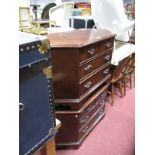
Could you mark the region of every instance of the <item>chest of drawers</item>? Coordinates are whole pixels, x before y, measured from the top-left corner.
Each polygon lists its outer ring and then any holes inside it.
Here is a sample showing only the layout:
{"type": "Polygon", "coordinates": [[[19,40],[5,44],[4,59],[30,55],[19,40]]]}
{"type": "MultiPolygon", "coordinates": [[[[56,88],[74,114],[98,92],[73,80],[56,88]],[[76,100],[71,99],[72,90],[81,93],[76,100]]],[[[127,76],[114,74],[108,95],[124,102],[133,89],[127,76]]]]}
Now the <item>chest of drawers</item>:
{"type": "Polygon", "coordinates": [[[52,60],[53,82],[56,113],[57,118],[61,120],[62,126],[56,138],[57,146],[61,146],[65,147],[72,146],[79,146],[84,139],[104,115],[104,100],[106,96],[106,91],[109,85],[109,81],[111,77],[111,65],[110,65],[113,47],[114,39],[114,35],[108,31],[104,30],[96,30],[87,29],[83,30],[74,30],[69,32],[49,34],[48,37],[50,41],[51,50],[52,56],[52,60]]]}

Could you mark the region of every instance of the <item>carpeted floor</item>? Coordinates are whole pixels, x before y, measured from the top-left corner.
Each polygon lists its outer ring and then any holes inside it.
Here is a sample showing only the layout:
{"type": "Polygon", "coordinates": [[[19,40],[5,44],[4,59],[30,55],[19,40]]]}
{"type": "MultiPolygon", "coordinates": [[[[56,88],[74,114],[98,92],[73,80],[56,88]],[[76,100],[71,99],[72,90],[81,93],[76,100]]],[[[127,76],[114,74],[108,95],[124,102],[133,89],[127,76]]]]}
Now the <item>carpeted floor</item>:
{"type": "Polygon", "coordinates": [[[105,110],[106,112],[105,118],[99,122],[99,123],[89,135],[82,144],[80,148],[77,150],[57,150],[57,155],[134,155],[135,153],[135,100],[135,90],[134,88],[126,90],[128,91],[125,97],[121,98],[119,96],[115,96],[114,106],[111,106],[109,102],[111,100],[108,98],[109,101],[107,101],[105,110]]]}

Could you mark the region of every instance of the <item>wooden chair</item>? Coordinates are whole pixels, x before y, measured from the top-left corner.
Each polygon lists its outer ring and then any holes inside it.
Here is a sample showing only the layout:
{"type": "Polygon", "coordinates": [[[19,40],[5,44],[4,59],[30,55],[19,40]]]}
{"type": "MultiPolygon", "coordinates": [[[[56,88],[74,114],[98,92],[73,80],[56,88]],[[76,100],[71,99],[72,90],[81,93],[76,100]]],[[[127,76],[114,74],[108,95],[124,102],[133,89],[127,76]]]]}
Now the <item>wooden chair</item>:
{"type": "Polygon", "coordinates": [[[49,12],[50,8],[55,7],[57,5],[54,3],[50,3],[48,4],[47,4],[44,8],[42,12],[41,18],[44,19],[48,19],[49,21],[49,12]]]}
{"type": "Polygon", "coordinates": [[[128,59],[128,61],[125,68],[122,70],[122,75],[124,87],[124,97],[126,94],[126,88],[127,84],[126,86],[126,81],[128,78],[130,85],[130,90],[132,87],[132,75],[134,78],[134,87],[135,85],[135,74],[134,76],[135,72],[135,54],[132,54],[128,59]]]}
{"type": "Polygon", "coordinates": [[[122,81],[123,77],[122,70],[125,68],[128,61],[128,59],[124,59],[120,62],[118,62],[120,63],[116,66],[114,68],[111,80],[110,83],[111,81],[111,91],[108,91],[108,93],[112,95],[111,96],[112,106],[114,103],[114,96],[115,86],[118,85],[119,85],[119,89],[121,97],[125,96],[123,94],[123,90],[122,81]]]}

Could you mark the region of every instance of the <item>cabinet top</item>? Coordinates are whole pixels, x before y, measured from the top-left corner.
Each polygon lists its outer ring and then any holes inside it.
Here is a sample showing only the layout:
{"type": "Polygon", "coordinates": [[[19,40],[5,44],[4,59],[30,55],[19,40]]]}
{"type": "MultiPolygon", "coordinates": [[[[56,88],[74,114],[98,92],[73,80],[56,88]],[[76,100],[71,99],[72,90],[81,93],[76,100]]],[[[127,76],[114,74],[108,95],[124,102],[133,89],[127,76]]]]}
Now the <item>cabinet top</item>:
{"type": "Polygon", "coordinates": [[[80,29],[76,30],[73,30],[65,32],[54,33],[50,34],[47,35],[50,42],[50,46],[53,48],[71,48],[75,47],[76,48],[85,46],[96,42],[101,41],[106,39],[111,38],[115,36],[115,34],[112,34],[110,31],[102,29],[80,29]]]}

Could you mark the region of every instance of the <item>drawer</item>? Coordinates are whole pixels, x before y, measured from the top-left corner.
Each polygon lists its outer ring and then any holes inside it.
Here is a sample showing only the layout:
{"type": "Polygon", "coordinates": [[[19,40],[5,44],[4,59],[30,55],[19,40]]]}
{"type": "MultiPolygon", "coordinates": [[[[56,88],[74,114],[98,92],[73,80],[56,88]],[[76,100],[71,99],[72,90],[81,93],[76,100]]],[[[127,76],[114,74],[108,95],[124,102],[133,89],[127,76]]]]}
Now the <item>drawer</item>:
{"type": "Polygon", "coordinates": [[[100,69],[99,71],[93,74],[86,79],[80,82],[79,85],[79,96],[83,95],[85,93],[94,87],[95,87],[95,85],[99,83],[101,81],[105,79],[105,83],[106,81],[111,74],[111,65],[109,65],[105,67],[100,69]]]}
{"type": "Polygon", "coordinates": [[[88,75],[92,72],[100,67],[104,64],[111,60],[112,52],[112,50],[107,50],[105,53],[92,60],[87,63],[86,63],[81,66],[80,65],[79,71],[79,75],[80,79],[81,79],[88,75]]]}
{"type": "Polygon", "coordinates": [[[79,132],[78,136],[79,134],[79,138],[77,139],[83,139],[86,135],[90,134],[89,133],[93,128],[105,114],[104,109],[104,105],[97,110],[96,111],[92,116],[91,119],[86,123],[88,124],[86,124],[77,132],[79,132]]]}
{"type": "Polygon", "coordinates": [[[110,84],[111,83],[107,83],[107,84],[103,86],[99,89],[98,90],[93,92],[91,96],[87,95],[90,97],[85,96],[87,97],[85,97],[81,100],[78,101],[80,102],[74,102],[70,101],[72,102],[66,101],[65,103],[63,102],[55,102],[55,108],[56,112],[62,111],[66,112],[64,111],[72,111],[80,113],[81,115],[85,115],[82,113],[85,113],[85,111],[89,111],[85,108],[87,107],[91,104],[95,102],[97,100],[99,100],[101,94],[105,94],[106,95],[107,90],[110,84]]]}
{"type": "Polygon", "coordinates": [[[99,43],[99,49],[101,53],[104,52],[109,49],[113,49],[114,40],[113,39],[109,39],[105,41],[99,43]]]}
{"type": "Polygon", "coordinates": [[[103,52],[104,52],[109,49],[112,49],[113,45],[113,39],[110,39],[100,42],[92,44],[88,46],[84,47],[80,49],[80,63],[84,63],[83,62],[96,56],[103,52]]]}
{"type": "Polygon", "coordinates": [[[93,102],[83,111],[83,115],[82,116],[79,120],[79,128],[80,128],[88,122],[93,114],[94,114],[101,106],[102,108],[105,103],[106,91],[105,93],[101,93],[94,101],[95,102],[93,102]]]}

